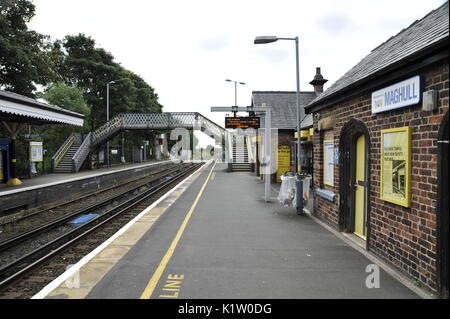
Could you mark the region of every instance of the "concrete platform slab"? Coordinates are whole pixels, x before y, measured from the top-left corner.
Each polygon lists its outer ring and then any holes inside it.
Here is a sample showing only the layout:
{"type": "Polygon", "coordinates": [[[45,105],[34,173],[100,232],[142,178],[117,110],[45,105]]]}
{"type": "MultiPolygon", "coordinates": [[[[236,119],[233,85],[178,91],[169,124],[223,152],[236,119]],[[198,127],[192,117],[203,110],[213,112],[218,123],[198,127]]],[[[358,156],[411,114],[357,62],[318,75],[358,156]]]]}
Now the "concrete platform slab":
{"type": "MultiPolygon", "coordinates": [[[[92,288],[85,297],[98,299],[105,298],[139,298],[149,285],[154,285],[150,298],[172,299],[179,298],[218,298],[223,299],[234,298],[286,299],[333,298],[418,298],[420,297],[381,268],[379,274],[379,288],[370,288],[365,285],[369,275],[366,268],[374,262],[308,216],[298,216],[294,209],[280,207],[276,200],[276,192],[271,203],[264,202],[264,185],[249,173],[227,173],[225,165],[216,165],[214,169],[214,179],[208,177],[208,170],[204,170],[180,195],[169,200],[171,204],[160,217],[92,288]],[[161,275],[152,282],[159,270],[161,275]],[[173,245],[178,235],[180,240],[173,245]],[[184,231],[179,234],[184,224],[184,231]]],[[[71,293],[64,290],[65,294],[76,298],[82,295],[78,292],[71,293]]],[[[48,297],[61,295],[61,290],[54,290],[48,297]]]]}

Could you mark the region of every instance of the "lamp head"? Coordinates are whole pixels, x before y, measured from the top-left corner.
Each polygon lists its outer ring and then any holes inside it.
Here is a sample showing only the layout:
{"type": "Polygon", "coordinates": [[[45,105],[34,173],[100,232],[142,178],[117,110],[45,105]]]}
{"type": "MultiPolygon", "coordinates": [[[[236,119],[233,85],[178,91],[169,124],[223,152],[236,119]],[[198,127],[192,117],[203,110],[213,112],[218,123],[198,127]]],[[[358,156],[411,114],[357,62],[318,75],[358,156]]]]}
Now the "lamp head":
{"type": "Polygon", "coordinates": [[[255,38],[254,43],[255,44],[265,44],[274,42],[278,40],[279,39],[275,36],[259,36],[255,38]]]}

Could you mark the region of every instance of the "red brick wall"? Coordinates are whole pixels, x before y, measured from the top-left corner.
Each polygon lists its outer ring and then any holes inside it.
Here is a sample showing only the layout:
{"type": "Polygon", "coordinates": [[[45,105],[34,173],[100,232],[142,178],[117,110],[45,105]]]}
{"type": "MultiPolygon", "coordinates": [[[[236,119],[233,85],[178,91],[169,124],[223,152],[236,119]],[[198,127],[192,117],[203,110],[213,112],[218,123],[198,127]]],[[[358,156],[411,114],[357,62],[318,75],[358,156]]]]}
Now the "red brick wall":
{"type": "MultiPolygon", "coordinates": [[[[335,142],[335,148],[339,148],[339,139],[342,127],[352,118],[364,122],[368,129],[370,137],[370,212],[370,235],[369,242],[370,250],[383,258],[428,288],[436,291],[436,230],[437,214],[436,210],[437,196],[437,141],[440,124],[448,110],[449,100],[448,91],[449,87],[448,62],[442,62],[417,73],[424,77],[426,90],[434,89],[439,91],[438,109],[434,111],[421,111],[421,106],[413,106],[377,114],[371,114],[371,91],[320,112],[320,118],[331,116],[336,117],[336,124],[333,130],[314,135],[314,188],[325,188],[334,191],[336,195],[335,201],[331,202],[316,195],[314,199],[314,214],[338,229],[339,213],[339,166],[335,165],[334,187],[323,186],[323,142],[327,133],[335,142]],[[412,129],[411,207],[407,208],[381,200],[380,195],[380,129],[408,126],[412,129]]],[[[313,127],[317,129],[317,120],[313,127]]]]}

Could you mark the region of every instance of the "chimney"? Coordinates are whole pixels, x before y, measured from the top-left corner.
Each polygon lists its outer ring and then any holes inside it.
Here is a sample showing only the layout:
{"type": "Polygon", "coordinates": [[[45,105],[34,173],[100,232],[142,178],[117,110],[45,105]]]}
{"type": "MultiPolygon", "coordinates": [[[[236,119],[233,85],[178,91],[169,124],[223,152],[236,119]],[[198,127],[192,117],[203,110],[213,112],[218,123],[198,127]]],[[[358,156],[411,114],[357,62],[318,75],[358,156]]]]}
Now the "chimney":
{"type": "Polygon", "coordinates": [[[316,75],[315,75],[313,80],[309,83],[314,86],[314,90],[316,93],[318,95],[323,92],[323,88],[324,84],[329,80],[324,79],[322,75],[321,74],[321,69],[322,68],[318,67],[316,69],[316,75]]]}

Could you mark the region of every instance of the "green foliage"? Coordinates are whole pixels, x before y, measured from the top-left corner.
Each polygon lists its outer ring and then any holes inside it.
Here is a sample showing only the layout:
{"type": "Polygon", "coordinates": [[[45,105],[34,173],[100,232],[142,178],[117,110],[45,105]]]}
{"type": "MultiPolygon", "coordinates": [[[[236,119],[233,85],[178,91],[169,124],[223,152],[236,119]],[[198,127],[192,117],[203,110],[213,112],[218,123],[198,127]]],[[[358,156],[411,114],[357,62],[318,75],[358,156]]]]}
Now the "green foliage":
{"type": "Polygon", "coordinates": [[[0,3],[0,87],[16,93],[31,97],[34,97],[34,92],[37,84],[47,85],[55,78],[55,74],[52,70],[52,61],[47,53],[50,47],[47,37],[34,31],[28,30],[27,24],[34,15],[35,7],[29,0],[2,0],[0,3]]]}
{"type": "Polygon", "coordinates": [[[92,128],[100,127],[106,120],[106,87],[108,82],[116,81],[110,85],[110,101],[109,106],[111,118],[120,113],[129,112],[161,112],[162,107],[158,101],[158,97],[153,88],[146,83],[141,77],[122,67],[119,63],[115,62],[112,54],[95,46],[95,40],[83,34],[73,36],[66,36],[64,40],[55,42],[51,51],[51,55],[59,75],[66,84],[78,86],[83,92],[86,101],[91,110],[88,120],[92,128]]]}
{"type": "Polygon", "coordinates": [[[56,105],[65,109],[80,113],[86,116],[90,114],[90,109],[87,105],[83,96],[83,92],[79,88],[71,86],[61,82],[53,84],[44,94],[38,95],[43,98],[51,104],[56,105]]]}

